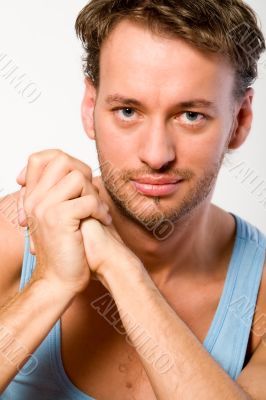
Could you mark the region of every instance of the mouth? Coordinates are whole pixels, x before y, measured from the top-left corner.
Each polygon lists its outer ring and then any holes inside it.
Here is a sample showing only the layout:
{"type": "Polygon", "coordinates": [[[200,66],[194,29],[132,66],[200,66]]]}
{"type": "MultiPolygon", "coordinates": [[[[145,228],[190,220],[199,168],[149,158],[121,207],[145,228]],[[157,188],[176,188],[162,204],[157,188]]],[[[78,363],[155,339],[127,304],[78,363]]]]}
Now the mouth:
{"type": "Polygon", "coordinates": [[[143,178],[144,179],[133,180],[131,181],[137,191],[142,194],[152,196],[166,196],[171,194],[175,192],[180,186],[183,181],[183,179],[171,180],[171,181],[164,179],[161,180],[161,183],[158,183],[158,181],[155,183],[143,178]]]}

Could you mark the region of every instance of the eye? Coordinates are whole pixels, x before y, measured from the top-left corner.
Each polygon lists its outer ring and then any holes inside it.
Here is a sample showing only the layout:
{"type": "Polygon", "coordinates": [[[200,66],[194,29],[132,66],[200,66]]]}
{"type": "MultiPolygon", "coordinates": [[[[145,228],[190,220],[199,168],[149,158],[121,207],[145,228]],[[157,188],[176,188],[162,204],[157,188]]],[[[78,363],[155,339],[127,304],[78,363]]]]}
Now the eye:
{"type": "Polygon", "coordinates": [[[126,122],[127,121],[132,121],[136,113],[136,112],[133,108],[127,107],[123,108],[120,108],[112,110],[115,111],[119,119],[126,122]]]}
{"type": "Polygon", "coordinates": [[[202,114],[197,112],[187,111],[181,115],[187,117],[183,119],[184,124],[191,125],[198,125],[201,121],[206,119],[206,116],[202,114]]]}

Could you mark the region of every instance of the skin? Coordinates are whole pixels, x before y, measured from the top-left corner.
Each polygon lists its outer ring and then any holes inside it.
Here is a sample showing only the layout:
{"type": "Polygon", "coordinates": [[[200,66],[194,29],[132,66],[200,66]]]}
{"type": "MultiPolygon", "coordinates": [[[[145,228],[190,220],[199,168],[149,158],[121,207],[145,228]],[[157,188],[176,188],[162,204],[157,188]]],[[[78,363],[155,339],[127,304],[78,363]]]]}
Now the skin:
{"type": "Polygon", "coordinates": [[[232,102],[232,90],[234,83],[234,73],[231,67],[216,56],[212,57],[194,49],[181,40],[173,40],[154,36],[149,31],[124,20],[117,26],[103,46],[100,61],[100,86],[97,91],[86,79],[86,89],[82,109],[82,116],[85,129],[90,138],[96,140],[100,165],[108,161],[113,169],[102,168],[101,172],[104,183],[100,180],[99,185],[101,195],[110,207],[114,223],[126,243],[142,261],[152,275],[156,273],[161,283],[166,282],[173,273],[185,273],[191,276],[218,273],[212,269],[217,256],[223,249],[225,237],[232,235],[233,221],[231,215],[223,213],[224,222],[221,226],[221,212],[210,205],[216,179],[225,151],[239,147],[243,143],[249,133],[252,117],[251,105],[253,92],[250,88],[241,104],[232,102]],[[136,192],[127,179],[147,174],[155,176],[162,172],[169,176],[188,177],[179,189],[173,195],[162,198],[156,203],[156,198],[146,197],[136,192]],[[144,226],[157,220],[159,216],[168,218],[174,222],[174,232],[166,241],[160,241],[144,226]],[[137,99],[142,105],[131,110],[128,117],[120,110],[112,110],[117,107],[127,107],[120,103],[106,104],[106,98],[117,93],[129,98],[137,99]],[[212,102],[215,109],[199,107],[191,108],[175,107],[179,102],[192,101],[199,98],[212,102]],[[191,123],[185,111],[191,111],[206,114],[209,119],[199,116],[191,123]],[[178,257],[173,257],[176,251],[179,247],[178,257]],[[213,255],[209,250],[214,248],[213,255]]]}
{"type": "MultiPolygon", "coordinates": [[[[101,167],[101,178],[95,179],[101,196],[109,205],[114,224],[126,244],[142,261],[152,280],[169,301],[176,296],[175,282],[178,282],[180,292],[187,287],[187,282],[194,282],[199,285],[225,276],[232,249],[236,225],[229,214],[210,204],[215,185],[215,180],[225,153],[238,148],[244,143],[250,131],[253,117],[252,106],[254,92],[250,87],[241,101],[237,101],[231,96],[234,85],[234,70],[224,59],[202,53],[181,40],[172,40],[152,35],[149,31],[124,20],[116,28],[102,47],[100,61],[100,86],[96,89],[89,80],[85,80],[86,89],[82,106],[82,116],[84,127],[89,137],[96,141],[100,165],[105,165],[106,161],[113,167],[112,174],[101,167]],[[155,175],[162,171],[172,176],[180,175],[189,178],[176,194],[162,199],[144,198],[133,191],[127,180],[144,174],[155,175]],[[145,227],[145,223],[156,220],[158,214],[174,221],[175,231],[166,241],[158,241],[145,227]],[[195,127],[184,124],[186,111],[205,113],[212,118],[195,127]],[[198,99],[203,98],[213,103],[214,109],[198,107],[174,107],[178,103],[198,99]],[[140,106],[124,103],[106,104],[107,96],[117,94],[140,101],[140,106]],[[130,107],[129,117],[123,113],[122,107],[130,107]],[[121,190],[115,190],[114,181],[121,190]],[[228,254],[227,262],[221,263],[221,259],[225,260],[228,254]],[[172,218],[177,212],[179,219],[172,218]]],[[[261,375],[258,365],[266,354],[256,341],[259,349],[240,377],[239,382],[257,396],[263,397],[264,386],[260,378],[250,387],[250,374],[257,377],[261,375]]],[[[263,283],[257,305],[262,306],[263,288],[263,283]]]]}
{"type": "MultiPolygon", "coordinates": [[[[115,167],[115,176],[107,178],[104,169],[101,177],[91,180],[91,171],[80,162],[55,151],[42,152],[31,157],[27,168],[17,181],[25,188],[21,195],[27,215],[33,215],[39,223],[40,229],[32,233],[32,252],[39,255],[35,275],[29,286],[0,314],[0,323],[11,327],[29,350],[33,351],[55,321],[63,314],[63,343],[64,363],[71,379],[79,387],[99,399],[124,398],[124,392],[117,393],[117,385],[114,380],[105,387],[102,380],[96,381],[92,370],[76,369],[72,359],[85,362],[91,354],[96,354],[97,342],[87,340],[96,319],[83,311],[88,302],[88,296],[103,293],[98,281],[89,283],[88,267],[112,295],[119,308],[120,317],[134,347],[138,345],[128,315],[133,316],[136,323],[156,341],[160,348],[173,357],[173,365],[164,375],[150,365],[140,349],[137,354],[148,377],[136,397],[165,400],[170,398],[201,399],[251,399],[238,383],[232,381],[205,351],[191,329],[182,320],[185,308],[182,298],[193,304],[216,279],[223,281],[231,254],[235,231],[234,221],[231,215],[210,204],[218,171],[225,151],[239,147],[247,137],[251,127],[253,90],[249,89],[240,103],[232,102],[233,70],[224,60],[201,53],[180,40],[157,37],[139,26],[123,21],[115,29],[102,48],[100,86],[98,92],[87,79],[82,111],[83,124],[89,137],[96,140],[100,161],[107,161],[115,167]],[[185,180],[176,193],[161,199],[144,198],[133,191],[126,179],[148,173],[155,176],[163,171],[172,176],[181,175],[185,180]],[[136,120],[125,125],[105,102],[105,98],[115,93],[136,99],[143,104],[136,108],[136,120]],[[159,213],[174,221],[175,230],[167,240],[158,241],[144,225],[155,220],[159,213]],[[210,118],[197,128],[184,125],[186,111],[209,114],[210,118]],[[173,107],[177,103],[194,100],[199,97],[214,103],[216,111],[199,107],[173,107]],[[114,222],[109,223],[99,198],[108,205],[114,222]],[[84,342],[75,340],[77,321],[81,321],[80,337],[85,336],[84,342]],[[121,189],[120,195],[115,191],[114,180],[121,189]],[[148,206],[140,209],[138,197],[148,206]],[[25,310],[18,321],[17,309],[25,310]],[[90,216],[79,225],[82,214],[90,216]],[[75,255],[82,256],[75,266],[75,255]],[[76,207],[69,207],[75,201],[76,207]],[[31,315],[26,312],[30,307],[31,315]]],[[[265,366],[265,351],[260,345],[239,380],[259,400],[266,396],[262,370],[265,366]],[[249,383],[255,375],[255,386],[249,383]]],[[[108,327],[100,332],[108,342],[107,353],[112,350],[117,340],[122,343],[124,338],[110,337],[108,327]]],[[[5,386],[14,372],[10,366],[10,371],[1,370],[1,388],[5,386]]],[[[110,356],[101,365],[102,375],[110,356]]],[[[117,351],[110,360],[113,365],[116,356],[117,351]]],[[[214,297],[220,296],[216,288],[214,297]]]]}

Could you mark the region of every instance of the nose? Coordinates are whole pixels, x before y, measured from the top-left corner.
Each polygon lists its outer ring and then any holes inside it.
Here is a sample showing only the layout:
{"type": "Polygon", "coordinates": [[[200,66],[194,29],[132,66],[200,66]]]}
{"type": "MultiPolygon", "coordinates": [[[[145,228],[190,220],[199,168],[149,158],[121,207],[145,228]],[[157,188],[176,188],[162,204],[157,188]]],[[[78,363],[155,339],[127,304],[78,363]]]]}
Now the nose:
{"type": "Polygon", "coordinates": [[[171,135],[163,121],[154,121],[154,122],[146,126],[142,136],[142,140],[140,144],[139,153],[139,157],[142,162],[148,165],[154,170],[160,169],[174,161],[176,157],[175,148],[175,144],[171,135]]]}

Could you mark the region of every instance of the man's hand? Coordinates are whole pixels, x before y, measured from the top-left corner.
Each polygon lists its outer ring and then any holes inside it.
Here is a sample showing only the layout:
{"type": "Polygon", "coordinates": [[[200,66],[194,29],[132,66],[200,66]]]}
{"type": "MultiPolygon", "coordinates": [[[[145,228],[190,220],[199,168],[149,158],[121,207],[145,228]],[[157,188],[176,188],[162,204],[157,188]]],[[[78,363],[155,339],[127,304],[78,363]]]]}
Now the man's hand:
{"type": "Polygon", "coordinates": [[[30,155],[28,163],[16,181],[22,186],[19,204],[20,224],[24,226],[28,225],[30,229],[31,252],[36,255],[36,267],[32,279],[45,279],[52,283],[71,291],[75,294],[86,288],[90,279],[90,271],[105,284],[104,275],[105,270],[111,262],[134,260],[140,262],[136,256],[126,246],[113,226],[109,226],[111,222],[111,217],[108,212],[108,206],[99,198],[99,190],[92,182],[92,175],[90,167],[78,160],[58,150],[48,150],[30,155]]]}

